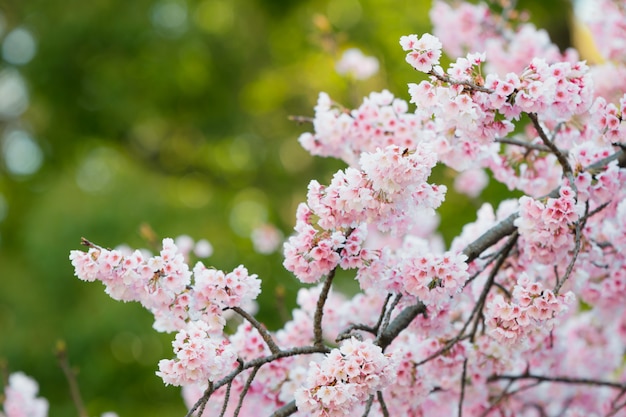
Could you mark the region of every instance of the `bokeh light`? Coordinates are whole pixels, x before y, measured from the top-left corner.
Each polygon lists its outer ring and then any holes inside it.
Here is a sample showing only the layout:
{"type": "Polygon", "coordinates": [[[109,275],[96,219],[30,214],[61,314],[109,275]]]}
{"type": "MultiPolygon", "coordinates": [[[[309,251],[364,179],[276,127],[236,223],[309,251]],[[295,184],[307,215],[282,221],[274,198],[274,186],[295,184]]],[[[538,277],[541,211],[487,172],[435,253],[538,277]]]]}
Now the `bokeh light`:
{"type": "Polygon", "coordinates": [[[7,62],[14,65],[24,65],[31,61],[36,52],[36,42],[31,32],[24,28],[18,27],[7,34],[2,43],[2,57],[7,62]]]}
{"type": "Polygon", "coordinates": [[[33,174],[41,167],[43,160],[43,154],[40,148],[33,138],[26,132],[22,130],[11,130],[3,136],[2,149],[6,168],[8,172],[16,176],[25,176],[33,174]]]}

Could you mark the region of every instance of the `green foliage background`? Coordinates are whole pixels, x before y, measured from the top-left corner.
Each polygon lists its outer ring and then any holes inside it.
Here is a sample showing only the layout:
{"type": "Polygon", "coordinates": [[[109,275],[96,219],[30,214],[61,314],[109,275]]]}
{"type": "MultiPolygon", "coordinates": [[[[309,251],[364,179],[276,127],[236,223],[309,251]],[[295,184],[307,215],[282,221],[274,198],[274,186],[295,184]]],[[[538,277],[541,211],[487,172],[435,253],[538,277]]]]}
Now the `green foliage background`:
{"type": "MultiPolygon", "coordinates": [[[[356,106],[368,92],[385,88],[406,99],[406,83],[416,81],[417,74],[406,65],[398,41],[400,35],[430,31],[427,11],[431,2],[379,0],[298,1],[294,0],[1,0],[0,7],[7,30],[22,25],[37,38],[37,54],[31,62],[19,69],[29,84],[30,104],[19,125],[31,132],[44,153],[44,164],[35,174],[24,177],[0,170],[0,192],[8,208],[0,226],[0,356],[5,362],[5,371],[23,371],[39,380],[42,395],[51,401],[50,416],[68,417],[76,415],[65,380],[53,354],[57,340],[65,340],[90,416],[112,409],[122,416],[182,416],[185,412],[178,388],[166,387],[154,374],[159,359],[171,357],[170,336],[153,332],[151,316],[138,305],[117,303],[104,294],[102,285],[84,283],[74,278],[67,254],[79,246],[81,235],[107,248],[123,243],[139,247],[148,246],[140,225],[149,224],[159,238],[187,234],[196,239],[208,238],[216,250],[208,262],[227,271],[242,263],[264,280],[259,317],[276,329],[293,306],[297,281],[281,268],[281,255],[262,256],[253,252],[249,236],[251,228],[263,220],[276,224],[288,236],[293,225],[296,205],[303,200],[311,177],[326,183],[341,162],[310,157],[297,143],[298,134],[310,128],[287,120],[289,115],[311,115],[320,90],[348,106],[356,106]],[[355,46],[380,59],[381,73],[367,81],[353,82],[336,74],[333,66],[343,50],[355,46]]],[[[442,210],[444,236],[450,240],[484,200],[473,202],[452,193],[442,210]]],[[[567,13],[563,1],[522,3],[531,9],[536,21],[558,33],[565,27],[567,13]]],[[[496,199],[504,189],[492,186],[482,198],[496,199]]],[[[440,170],[437,177],[445,181],[450,173],[440,170]]],[[[9,129],[9,122],[0,122],[0,130],[9,129]]]]}

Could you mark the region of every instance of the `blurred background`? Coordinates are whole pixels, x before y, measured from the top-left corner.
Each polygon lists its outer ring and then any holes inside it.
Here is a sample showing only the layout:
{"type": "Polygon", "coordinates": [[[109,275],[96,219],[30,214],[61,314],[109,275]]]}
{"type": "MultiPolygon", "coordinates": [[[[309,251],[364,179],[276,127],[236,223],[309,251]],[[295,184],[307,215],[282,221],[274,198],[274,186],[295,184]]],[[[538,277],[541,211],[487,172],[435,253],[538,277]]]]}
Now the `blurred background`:
{"type": "MultiPolygon", "coordinates": [[[[417,80],[417,75],[406,63],[398,41],[401,35],[429,31],[429,1],[355,0],[304,1],[281,0],[0,0],[0,358],[3,374],[20,370],[38,379],[41,395],[50,400],[50,417],[76,416],[66,383],[54,355],[56,342],[64,339],[90,416],[111,410],[123,416],[182,416],[186,413],[178,388],[166,387],[154,374],[159,359],[171,357],[170,336],[152,331],[152,317],[137,304],[111,301],[99,283],[84,283],[74,278],[68,251],[80,248],[81,235],[107,248],[123,244],[146,248],[163,238],[186,234],[196,240],[207,239],[215,249],[206,263],[227,271],[243,263],[263,280],[259,317],[277,329],[293,307],[297,281],[283,269],[280,251],[264,256],[252,250],[251,231],[263,224],[274,224],[286,237],[291,233],[296,205],[304,199],[310,178],[326,183],[342,162],[308,156],[296,141],[299,134],[311,128],[289,120],[290,115],[311,116],[320,90],[347,106],[356,107],[369,92],[385,88],[408,100],[406,84],[417,80]],[[379,60],[379,73],[365,80],[336,73],[335,66],[344,50],[355,47],[379,60]]],[[[441,211],[445,221],[440,231],[448,241],[474,216],[474,209],[487,199],[498,199],[504,189],[492,185],[477,200],[451,194],[441,211]]],[[[532,12],[532,20],[567,45],[567,2],[520,1],[520,5],[532,12]]],[[[449,180],[449,172],[437,171],[438,181],[449,180]]]]}

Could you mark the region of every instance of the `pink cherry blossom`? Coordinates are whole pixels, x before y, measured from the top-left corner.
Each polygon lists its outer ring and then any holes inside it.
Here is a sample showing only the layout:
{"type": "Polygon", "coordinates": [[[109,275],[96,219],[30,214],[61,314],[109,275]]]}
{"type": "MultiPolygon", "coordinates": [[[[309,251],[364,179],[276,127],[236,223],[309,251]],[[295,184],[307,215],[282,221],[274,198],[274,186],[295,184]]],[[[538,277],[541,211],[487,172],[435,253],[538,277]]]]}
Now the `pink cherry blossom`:
{"type": "Polygon", "coordinates": [[[0,413],[0,415],[4,415],[7,417],[47,417],[48,413],[49,404],[47,400],[37,396],[39,390],[39,386],[35,380],[21,372],[16,372],[8,376],[8,384],[5,388],[4,393],[5,398],[3,404],[4,414],[0,413]]]}

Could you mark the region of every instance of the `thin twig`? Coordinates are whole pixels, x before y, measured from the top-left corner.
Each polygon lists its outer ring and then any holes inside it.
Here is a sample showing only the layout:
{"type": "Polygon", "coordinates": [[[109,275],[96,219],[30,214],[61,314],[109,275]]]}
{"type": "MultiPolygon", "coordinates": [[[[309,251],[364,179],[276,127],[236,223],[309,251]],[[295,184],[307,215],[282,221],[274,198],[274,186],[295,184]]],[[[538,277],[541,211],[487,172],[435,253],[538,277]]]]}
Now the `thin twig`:
{"type": "MultiPolygon", "coordinates": [[[[581,229],[583,225],[583,221],[580,220],[575,223],[575,245],[573,253],[570,261],[567,267],[563,278],[559,279],[557,274],[557,283],[553,292],[557,296],[561,288],[571,274],[572,271],[579,254],[581,246],[581,229]]],[[[588,203],[586,209],[588,211],[588,203]]]]}
{"type": "Polygon", "coordinates": [[[371,334],[376,335],[376,329],[370,326],[365,325],[361,324],[351,324],[336,337],[335,342],[338,343],[343,340],[351,338],[351,337],[362,338],[359,334],[352,334],[353,330],[358,330],[367,332],[371,334]]]}
{"type": "Polygon", "coordinates": [[[611,403],[612,409],[609,414],[608,414],[604,417],[611,417],[616,415],[622,408],[626,407],[626,401],[621,402],[623,403],[618,404],[617,401],[624,393],[624,391],[622,391],[618,397],[611,403]]]}
{"type": "Polygon", "coordinates": [[[381,335],[384,330],[388,327],[391,317],[393,311],[401,299],[403,294],[399,293],[398,293],[393,301],[386,311],[383,316],[384,316],[383,320],[378,329],[378,335],[381,335]]]}
{"type": "Polygon", "coordinates": [[[248,321],[259,333],[267,345],[270,350],[272,354],[278,354],[281,350],[276,344],[267,329],[251,315],[240,307],[232,307],[231,309],[240,315],[248,321]]]}
{"type": "Polygon", "coordinates": [[[189,411],[186,416],[187,417],[191,416],[196,409],[198,410],[198,416],[203,416],[204,410],[212,393],[215,392],[212,381],[209,381],[207,388],[203,394],[203,395],[194,405],[189,411]]]}
{"type": "Polygon", "coordinates": [[[489,408],[483,412],[480,417],[486,417],[487,414],[503,399],[508,395],[508,391],[510,387],[514,384],[515,381],[509,381],[506,386],[500,394],[500,395],[493,400],[490,404],[489,408]]]}
{"type": "MultiPolygon", "coordinates": [[[[225,396],[224,398],[221,412],[219,416],[224,417],[227,409],[228,403],[230,399],[230,394],[232,386],[232,381],[231,381],[227,384],[226,389],[225,396]]],[[[203,412],[201,411],[198,415],[202,416],[203,412]]]]}
{"type": "Polygon", "coordinates": [[[93,243],[87,239],[83,237],[81,237],[81,245],[84,246],[91,248],[102,250],[103,248],[93,243]]]}
{"type": "Polygon", "coordinates": [[[479,258],[484,261],[478,270],[467,279],[463,285],[461,290],[464,290],[466,286],[473,281],[479,276],[497,259],[499,253],[498,251],[481,257],[479,258]]]}
{"type": "Polygon", "coordinates": [[[465,80],[463,81],[454,79],[444,73],[438,73],[432,69],[428,74],[432,75],[440,81],[448,84],[455,85],[459,85],[465,87],[470,90],[483,92],[486,93],[492,93],[495,91],[490,89],[476,84],[470,81],[465,80]]]}
{"type": "Polygon", "coordinates": [[[244,387],[239,397],[238,403],[236,408],[233,414],[233,417],[237,417],[238,416],[243,404],[244,398],[249,390],[254,379],[261,366],[257,366],[259,367],[254,367],[244,386],[244,387]]]}
{"type": "Polygon", "coordinates": [[[557,277],[557,284],[554,290],[554,294],[557,296],[562,286],[569,277],[570,276],[580,251],[581,247],[581,234],[586,224],[587,220],[607,207],[611,202],[607,202],[599,206],[590,212],[589,211],[589,205],[587,201],[584,215],[576,222],[575,229],[575,246],[573,254],[565,273],[562,279],[558,280],[558,274],[557,277]]]}
{"type": "Polygon", "coordinates": [[[68,383],[71,397],[74,404],[77,410],[79,417],[88,417],[88,414],[81,396],[76,377],[76,372],[71,368],[68,357],[67,351],[67,347],[64,341],[58,341],[56,349],[56,356],[59,364],[65,376],[68,383]]]}
{"type": "Polygon", "coordinates": [[[308,123],[312,123],[314,122],[314,118],[303,116],[289,115],[288,118],[288,120],[297,122],[297,123],[301,124],[308,123]]]}
{"type": "Polygon", "coordinates": [[[350,337],[353,330],[358,330],[365,331],[376,336],[379,332],[384,316],[387,306],[391,297],[392,297],[392,293],[388,293],[384,302],[377,322],[375,326],[373,327],[362,324],[351,324],[339,334],[335,340],[337,343],[350,337]]]}
{"type": "Polygon", "coordinates": [[[387,310],[387,306],[392,296],[392,293],[388,293],[387,295],[377,322],[374,328],[375,330],[375,334],[378,334],[381,328],[384,319],[385,311],[387,310]]]}
{"type": "Polygon", "coordinates": [[[550,152],[551,149],[544,145],[527,142],[520,140],[512,138],[499,138],[494,141],[500,143],[512,145],[523,147],[531,150],[535,150],[543,152],[550,152]]]}
{"type": "Polygon", "coordinates": [[[506,374],[498,375],[494,375],[488,378],[488,382],[492,382],[500,380],[516,380],[514,381],[530,379],[542,382],[551,382],[578,385],[587,385],[612,388],[622,390],[626,389],[626,384],[609,381],[598,380],[586,378],[580,378],[560,376],[549,376],[537,375],[526,372],[519,375],[510,375],[506,374]]]}
{"type": "Polygon", "coordinates": [[[514,232],[510,237],[508,241],[501,251],[499,257],[496,262],[489,275],[477,302],[468,321],[471,321],[472,315],[476,315],[474,326],[471,333],[471,340],[473,341],[477,328],[477,324],[488,294],[495,281],[496,276],[510,252],[515,245],[519,236],[518,232],[514,232]]]}
{"type": "Polygon", "coordinates": [[[466,357],[463,363],[463,368],[461,378],[461,388],[459,401],[458,408],[458,417],[462,417],[463,411],[463,403],[465,394],[466,378],[467,366],[468,360],[466,357]]]}
{"type": "Polygon", "coordinates": [[[373,404],[374,396],[372,395],[370,395],[367,400],[365,404],[365,409],[361,417],[368,417],[369,414],[371,410],[371,408],[373,404]]]}

